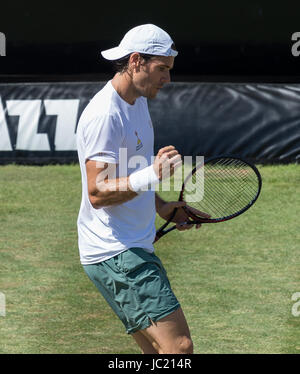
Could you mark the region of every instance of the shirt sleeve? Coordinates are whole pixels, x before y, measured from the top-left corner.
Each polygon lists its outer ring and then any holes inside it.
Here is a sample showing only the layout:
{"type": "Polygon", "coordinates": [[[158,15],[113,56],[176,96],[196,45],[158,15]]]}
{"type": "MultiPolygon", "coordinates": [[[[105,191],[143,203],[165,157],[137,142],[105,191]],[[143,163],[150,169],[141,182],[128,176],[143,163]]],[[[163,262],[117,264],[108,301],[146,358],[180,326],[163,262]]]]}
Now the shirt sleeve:
{"type": "Polygon", "coordinates": [[[111,114],[109,115],[105,115],[99,116],[93,119],[84,130],[85,152],[85,160],[90,159],[92,160],[110,163],[119,163],[119,151],[124,137],[122,124],[120,120],[111,114]]]}

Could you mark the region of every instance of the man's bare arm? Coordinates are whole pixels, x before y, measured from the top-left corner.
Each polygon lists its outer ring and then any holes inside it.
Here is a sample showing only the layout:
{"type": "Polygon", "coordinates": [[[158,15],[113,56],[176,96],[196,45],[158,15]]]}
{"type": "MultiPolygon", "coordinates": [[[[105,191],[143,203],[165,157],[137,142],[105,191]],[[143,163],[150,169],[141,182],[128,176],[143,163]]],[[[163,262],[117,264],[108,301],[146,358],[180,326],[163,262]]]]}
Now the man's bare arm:
{"type": "Polygon", "coordinates": [[[93,207],[97,209],[107,206],[116,205],[121,204],[132,199],[137,196],[137,193],[131,190],[129,181],[129,177],[123,177],[119,178],[109,179],[106,172],[109,167],[114,167],[115,165],[105,163],[102,167],[97,167],[97,161],[87,160],[86,165],[88,188],[88,193],[90,201],[93,207]]]}
{"type": "MultiPolygon", "coordinates": [[[[112,169],[117,165],[104,163],[100,166],[98,162],[91,160],[86,160],[86,166],[89,198],[91,203],[94,208],[98,209],[102,207],[121,204],[132,199],[137,196],[139,191],[143,191],[143,188],[148,186],[150,181],[157,183],[165,177],[170,176],[174,173],[175,168],[181,165],[181,158],[174,146],[166,146],[159,150],[153,164],[146,168],[136,172],[126,177],[116,178],[114,172],[110,173],[110,169],[112,169]]],[[[158,203],[158,209],[162,205],[160,200],[158,203]]]]}
{"type": "Polygon", "coordinates": [[[157,213],[159,214],[160,211],[162,207],[166,202],[156,193],[155,194],[155,204],[157,213]]]}

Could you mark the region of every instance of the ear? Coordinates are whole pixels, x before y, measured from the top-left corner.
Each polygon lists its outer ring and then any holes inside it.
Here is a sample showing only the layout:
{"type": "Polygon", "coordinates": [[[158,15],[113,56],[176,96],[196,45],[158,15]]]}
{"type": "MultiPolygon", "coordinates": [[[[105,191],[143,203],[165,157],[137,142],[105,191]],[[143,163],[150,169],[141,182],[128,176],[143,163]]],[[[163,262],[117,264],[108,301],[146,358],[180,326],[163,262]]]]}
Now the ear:
{"type": "Polygon", "coordinates": [[[140,67],[141,57],[139,53],[137,52],[135,52],[131,54],[129,60],[129,65],[132,69],[136,69],[140,67]]]}

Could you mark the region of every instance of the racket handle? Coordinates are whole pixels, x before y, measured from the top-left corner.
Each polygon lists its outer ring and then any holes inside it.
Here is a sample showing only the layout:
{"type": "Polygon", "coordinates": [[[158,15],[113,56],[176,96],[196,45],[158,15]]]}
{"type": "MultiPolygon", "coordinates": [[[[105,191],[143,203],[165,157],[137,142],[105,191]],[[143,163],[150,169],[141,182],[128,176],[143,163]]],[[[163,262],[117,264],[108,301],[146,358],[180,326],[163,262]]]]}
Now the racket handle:
{"type": "Polygon", "coordinates": [[[174,231],[172,230],[176,229],[176,225],[175,225],[170,228],[166,230],[162,231],[160,231],[156,232],[156,234],[155,239],[153,243],[155,243],[157,241],[163,236],[171,231],[174,231]]]}
{"type": "Polygon", "coordinates": [[[165,230],[164,234],[170,233],[169,232],[174,230],[175,228],[176,230],[176,225],[175,225],[170,228],[166,230],[165,230]]]}

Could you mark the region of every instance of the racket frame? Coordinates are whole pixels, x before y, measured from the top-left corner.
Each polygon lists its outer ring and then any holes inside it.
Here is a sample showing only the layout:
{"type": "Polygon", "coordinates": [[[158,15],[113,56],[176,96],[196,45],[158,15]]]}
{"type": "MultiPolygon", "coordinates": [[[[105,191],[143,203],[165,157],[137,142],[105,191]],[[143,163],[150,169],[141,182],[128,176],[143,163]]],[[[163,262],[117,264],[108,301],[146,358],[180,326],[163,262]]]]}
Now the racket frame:
{"type": "MultiPolygon", "coordinates": [[[[262,185],[262,179],[260,173],[255,165],[244,159],[240,157],[228,155],[223,155],[209,158],[205,161],[195,166],[183,182],[181,190],[178,201],[183,201],[183,197],[185,186],[187,182],[196,171],[200,168],[204,166],[208,163],[220,159],[232,159],[240,161],[252,168],[255,173],[257,177],[258,183],[258,189],[256,194],[254,198],[243,208],[237,212],[233,214],[220,218],[211,219],[207,218],[202,218],[192,213],[188,208],[184,207],[183,208],[191,219],[186,223],[191,224],[214,223],[224,222],[236,217],[240,215],[246,211],[255,203],[259,196],[261,191],[262,185]]],[[[178,208],[175,208],[172,214],[166,222],[158,229],[156,233],[155,242],[163,236],[176,228],[176,224],[168,229],[163,230],[168,226],[175,216],[178,208]]]]}

